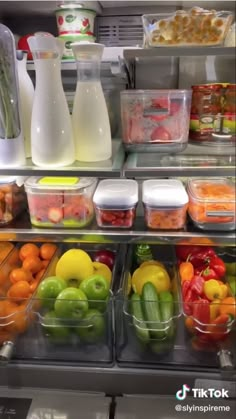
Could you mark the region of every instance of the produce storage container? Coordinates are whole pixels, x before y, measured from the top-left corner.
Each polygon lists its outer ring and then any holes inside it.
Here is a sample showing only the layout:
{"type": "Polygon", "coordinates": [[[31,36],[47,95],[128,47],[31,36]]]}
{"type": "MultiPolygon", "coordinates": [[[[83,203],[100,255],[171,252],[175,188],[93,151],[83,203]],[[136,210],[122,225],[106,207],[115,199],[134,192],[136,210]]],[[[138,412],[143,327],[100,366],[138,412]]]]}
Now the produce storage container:
{"type": "Polygon", "coordinates": [[[10,242],[0,242],[0,267],[2,263],[8,255],[14,248],[14,245],[10,242]]]}
{"type": "Polygon", "coordinates": [[[148,14],[143,16],[142,19],[147,42],[150,47],[169,46],[214,46],[223,44],[233,19],[233,13],[226,11],[222,11],[218,12],[214,10],[210,11],[195,7],[188,11],[180,10],[173,13],[148,14]]]}
{"type": "Polygon", "coordinates": [[[63,177],[31,177],[26,180],[25,187],[27,194],[31,222],[34,226],[41,227],[47,227],[78,228],[82,228],[90,224],[94,216],[94,212],[92,198],[97,182],[97,178],[83,178],[73,177],[69,178],[63,177]]]}
{"type": "Polygon", "coordinates": [[[127,90],[121,92],[121,112],[123,139],[124,146],[127,151],[140,152],[175,153],[180,152],[186,148],[188,142],[190,114],[191,98],[192,92],[189,90],[127,90]]]}
{"type": "Polygon", "coordinates": [[[33,320],[32,309],[31,311],[32,298],[35,294],[39,282],[46,276],[50,276],[54,274],[58,253],[57,246],[50,245],[51,254],[47,259],[36,257],[35,249],[41,249],[40,244],[33,244],[27,243],[27,254],[22,262],[22,249],[25,245],[18,245],[12,250],[4,261],[0,266],[0,360],[5,360],[6,353],[10,354],[19,335],[23,335],[21,339],[24,339],[26,332],[33,320]],[[7,349],[6,345],[10,346],[7,349]]]}
{"type": "MultiPolygon", "coordinates": [[[[235,257],[230,256],[217,248],[216,253],[219,259],[223,260],[226,270],[224,277],[220,276],[215,280],[210,277],[201,281],[201,277],[202,273],[192,279],[189,285],[187,280],[182,280],[181,289],[182,287],[182,295],[183,309],[185,328],[185,336],[186,344],[193,356],[204,360],[206,353],[217,363],[223,368],[230,368],[227,358],[232,364],[231,369],[235,362],[236,348],[235,344],[236,330],[236,270],[235,257]],[[227,352],[225,359],[223,355],[227,352]]],[[[199,253],[196,253],[196,262],[199,253]]],[[[217,262],[219,266],[221,262],[217,262]]],[[[209,272],[213,268],[209,268],[209,272]]]]}
{"type": "Polygon", "coordinates": [[[135,180],[121,179],[112,179],[110,180],[102,180],[99,184],[95,192],[93,200],[95,206],[96,218],[98,226],[102,228],[131,228],[134,222],[138,200],[138,184],[135,180]]]}
{"type": "Polygon", "coordinates": [[[18,178],[14,177],[4,176],[0,176],[0,227],[10,222],[18,216],[27,206],[27,201],[25,192],[23,186],[18,186],[16,182],[18,178]]]}
{"type": "Polygon", "coordinates": [[[173,249],[170,245],[162,246],[150,246],[152,254],[154,260],[145,262],[139,266],[135,252],[135,246],[131,245],[128,251],[124,266],[123,274],[121,278],[120,290],[115,297],[115,309],[116,351],[117,362],[123,366],[148,366],[152,367],[156,364],[166,363],[170,364],[175,363],[174,348],[177,334],[178,324],[178,319],[181,315],[180,294],[173,249]],[[144,292],[144,286],[150,286],[149,280],[154,287],[154,294],[148,296],[149,289],[144,292]]]}
{"type": "Polygon", "coordinates": [[[174,230],[181,229],[185,226],[188,204],[188,196],[181,181],[172,179],[153,180],[143,181],[142,192],[142,201],[144,206],[145,220],[147,227],[153,229],[174,230]]]}
{"type": "Polygon", "coordinates": [[[94,26],[94,19],[96,15],[96,11],[80,8],[75,7],[74,9],[70,8],[61,8],[56,11],[56,15],[58,31],[59,35],[64,35],[79,34],[83,36],[85,35],[89,36],[93,36],[94,26]]]}
{"type": "Polygon", "coordinates": [[[58,280],[66,282],[66,286],[59,295],[53,297],[47,289],[42,291],[42,282],[35,297],[31,303],[31,309],[34,313],[34,322],[25,337],[17,341],[16,355],[17,359],[36,359],[51,362],[55,361],[76,363],[83,365],[97,365],[110,366],[113,361],[113,331],[112,320],[113,290],[116,286],[115,282],[118,278],[120,261],[124,255],[118,246],[113,245],[109,246],[89,244],[85,246],[79,244],[74,246],[66,245],[61,249],[62,258],[60,268],[56,267],[56,277],[52,278],[55,284],[58,280]],[[112,271],[108,279],[107,269],[98,262],[91,264],[96,257],[98,251],[107,253],[108,250],[113,252],[115,257],[112,271]],[[95,294],[97,286],[101,285],[104,281],[108,281],[108,299],[97,299],[95,294]],[[80,300],[77,296],[82,279],[92,277],[94,285],[83,291],[84,295],[80,295],[80,300]],[[90,263],[93,268],[90,271],[90,263]],[[86,251],[87,256],[83,255],[86,251]]]}
{"type": "Polygon", "coordinates": [[[235,230],[235,184],[230,180],[226,178],[219,178],[201,179],[189,179],[187,187],[187,191],[189,196],[189,203],[188,212],[194,224],[199,228],[206,230],[220,230],[224,231],[235,230]]]}

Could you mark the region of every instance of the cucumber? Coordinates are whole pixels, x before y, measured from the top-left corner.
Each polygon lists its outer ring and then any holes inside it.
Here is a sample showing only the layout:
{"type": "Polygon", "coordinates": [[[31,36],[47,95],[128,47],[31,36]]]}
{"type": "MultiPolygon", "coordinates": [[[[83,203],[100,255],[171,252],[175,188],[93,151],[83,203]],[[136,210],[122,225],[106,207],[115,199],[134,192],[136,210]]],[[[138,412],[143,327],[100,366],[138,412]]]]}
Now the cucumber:
{"type": "Polygon", "coordinates": [[[144,284],[142,291],[142,296],[145,319],[145,320],[152,323],[147,326],[151,328],[149,330],[151,337],[158,339],[162,339],[166,336],[163,330],[163,326],[161,322],[161,317],[159,305],[159,299],[155,288],[153,284],[149,282],[144,284]]]}
{"type": "Polygon", "coordinates": [[[174,308],[173,295],[168,291],[164,291],[159,294],[160,306],[161,318],[163,322],[165,322],[163,326],[169,328],[166,330],[166,334],[169,338],[173,337],[174,331],[174,326],[172,318],[173,318],[174,312],[174,308]]]}
{"type": "Polygon", "coordinates": [[[136,293],[134,293],[131,297],[131,308],[133,316],[133,322],[135,329],[136,335],[142,342],[147,343],[149,342],[149,331],[148,331],[146,323],[145,323],[143,314],[142,310],[141,297],[136,293]]]}

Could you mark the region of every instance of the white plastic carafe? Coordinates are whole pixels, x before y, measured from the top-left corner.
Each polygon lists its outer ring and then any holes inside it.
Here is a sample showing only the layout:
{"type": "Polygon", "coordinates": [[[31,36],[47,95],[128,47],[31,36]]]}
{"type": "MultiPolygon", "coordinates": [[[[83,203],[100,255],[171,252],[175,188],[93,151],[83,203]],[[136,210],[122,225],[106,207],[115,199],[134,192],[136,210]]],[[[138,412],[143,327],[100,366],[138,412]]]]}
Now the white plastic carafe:
{"type": "Polygon", "coordinates": [[[17,51],[17,64],[19,84],[20,109],[24,138],[24,140],[26,157],[31,157],[31,123],[32,111],[34,96],[34,88],[33,83],[27,71],[26,65],[27,61],[27,52],[23,51],[17,51]]]}
{"type": "Polygon", "coordinates": [[[72,120],[75,140],[76,154],[76,159],[85,162],[96,162],[110,159],[112,153],[111,132],[108,112],[105,99],[100,80],[100,63],[104,47],[104,45],[92,43],[73,43],[72,47],[74,55],[77,61],[78,77],[76,90],[73,107],[72,120]]]}
{"type": "Polygon", "coordinates": [[[62,86],[60,61],[63,50],[63,45],[51,35],[40,33],[28,39],[28,40],[34,59],[36,75],[36,85],[33,105],[31,127],[32,160],[35,165],[46,167],[56,167],[69,165],[73,163],[75,158],[73,135],[71,120],[65,94],[62,86]]]}

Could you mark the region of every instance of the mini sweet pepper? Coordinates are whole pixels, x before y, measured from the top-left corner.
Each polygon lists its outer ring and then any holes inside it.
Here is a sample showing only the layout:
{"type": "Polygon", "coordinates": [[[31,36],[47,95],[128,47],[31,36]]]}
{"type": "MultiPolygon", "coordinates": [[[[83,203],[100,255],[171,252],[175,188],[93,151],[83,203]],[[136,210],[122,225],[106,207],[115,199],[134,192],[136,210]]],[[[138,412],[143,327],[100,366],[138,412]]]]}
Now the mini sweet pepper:
{"type": "Polygon", "coordinates": [[[227,285],[226,285],[222,282],[214,279],[210,279],[210,280],[204,282],[203,288],[203,292],[206,297],[211,301],[218,299],[222,300],[227,295],[228,291],[227,285]]]}

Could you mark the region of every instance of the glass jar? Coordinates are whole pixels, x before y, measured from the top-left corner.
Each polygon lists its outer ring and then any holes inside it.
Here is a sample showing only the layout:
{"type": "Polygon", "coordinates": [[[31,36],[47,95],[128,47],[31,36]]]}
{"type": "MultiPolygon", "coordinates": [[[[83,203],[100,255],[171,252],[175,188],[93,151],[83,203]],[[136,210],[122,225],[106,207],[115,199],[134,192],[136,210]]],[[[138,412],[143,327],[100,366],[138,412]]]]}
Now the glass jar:
{"type": "Polygon", "coordinates": [[[220,133],[221,127],[221,120],[223,101],[223,84],[208,84],[206,85],[200,85],[192,86],[193,93],[192,98],[191,112],[190,121],[190,140],[195,143],[205,141],[210,141],[214,140],[212,134],[216,133],[220,133]]]}
{"type": "Polygon", "coordinates": [[[236,111],[236,84],[229,84],[226,89],[225,93],[224,104],[224,111],[223,128],[223,132],[228,135],[231,136],[231,140],[235,142],[236,136],[236,117],[235,119],[236,111]]]}

